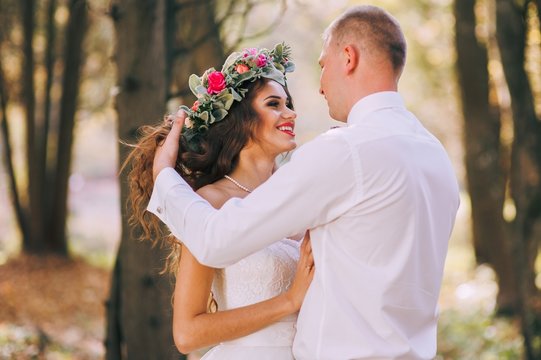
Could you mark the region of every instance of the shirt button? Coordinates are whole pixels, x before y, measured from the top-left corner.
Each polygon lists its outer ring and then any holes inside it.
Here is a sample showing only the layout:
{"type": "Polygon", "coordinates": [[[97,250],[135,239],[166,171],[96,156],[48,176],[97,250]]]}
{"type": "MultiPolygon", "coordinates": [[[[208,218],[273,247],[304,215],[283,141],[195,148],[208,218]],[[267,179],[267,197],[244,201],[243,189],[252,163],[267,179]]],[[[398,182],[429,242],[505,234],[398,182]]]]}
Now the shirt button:
{"type": "Polygon", "coordinates": [[[157,211],[160,215],[162,213],[162,209],[159,205],[159,207],[157,207],[157,211]]]}

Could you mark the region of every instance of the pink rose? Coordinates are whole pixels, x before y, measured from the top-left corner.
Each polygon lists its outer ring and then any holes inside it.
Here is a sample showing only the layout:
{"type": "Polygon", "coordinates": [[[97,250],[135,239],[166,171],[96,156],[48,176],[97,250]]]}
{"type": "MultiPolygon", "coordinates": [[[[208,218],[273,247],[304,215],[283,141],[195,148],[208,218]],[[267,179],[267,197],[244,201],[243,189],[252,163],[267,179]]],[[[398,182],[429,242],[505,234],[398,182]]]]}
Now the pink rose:
{"type": "Polygon", "coordinates": [[[200,104],[198,100],[196,100],[191,108],[192,111],[196,112],[198,109],[200,104]]]}
{"type": "Polygon", "coordinates": [[[238,64],[235,68],[236,71],[240,74],[244,73],[250,70],[250,68],[245,64],[238,64]]]}
{"type": "Polygon", "coordinates": [[[267,58],[264,54],[260,54],[257,59],[257,61],[256,63],[258,67],[262,67],[266,66],[267,62],[267,58]]]}
{"type": "Polygon", "coordinates": [[[218,71],[214,71],[208,75],[208,83],[207,92],[211,95],[220,93],[226,86],[225,78],[223,74],[222,73],[218,71]]]}

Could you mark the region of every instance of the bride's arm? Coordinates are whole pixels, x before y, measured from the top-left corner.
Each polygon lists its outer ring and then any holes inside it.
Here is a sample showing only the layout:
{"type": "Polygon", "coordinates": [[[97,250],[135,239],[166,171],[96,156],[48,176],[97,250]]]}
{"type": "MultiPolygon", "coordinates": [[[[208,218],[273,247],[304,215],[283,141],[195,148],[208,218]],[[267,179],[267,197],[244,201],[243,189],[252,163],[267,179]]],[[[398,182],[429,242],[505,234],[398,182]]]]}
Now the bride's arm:
{"type": "Polygon", "coordinates": [[[296,277],[291,287],[288,291],[268,300],[236,309],[207,313],[207,305],[214,273],[214,269],[201,265],[193,256],[186,247],[183,247],[176,283],[174,295],[173,320],[173,332],[175,344],[181,353],[188,353],[197,349],[248,335],[269,325],[288,315],[298,311],[313,276],[314,269],[312,265],[311,250],[306,240],[301,248],[301,258],[298,263],[296,277]]]}
{"type": "MultiPolygon", "coordinates": [[[[291,287],[288,291],[268,300],[240,308],[212,313],[207,313],[207,305],[215,270],[199,263],[187,247],[183,246],[175,285],[173,311],[173,334],[175,343],[180,352],[187,353],[197,349],[248,335],[265,327],[288,315],[298,311],[312,279],[314,270],[311,249],[309,241],[305,241],[301,247],[301,256],[297,266],[297,272],[291,287]]],[[[211,185],[200,188],[197,192],[216,208],[220,208],[229,197],[211,185]]]]}

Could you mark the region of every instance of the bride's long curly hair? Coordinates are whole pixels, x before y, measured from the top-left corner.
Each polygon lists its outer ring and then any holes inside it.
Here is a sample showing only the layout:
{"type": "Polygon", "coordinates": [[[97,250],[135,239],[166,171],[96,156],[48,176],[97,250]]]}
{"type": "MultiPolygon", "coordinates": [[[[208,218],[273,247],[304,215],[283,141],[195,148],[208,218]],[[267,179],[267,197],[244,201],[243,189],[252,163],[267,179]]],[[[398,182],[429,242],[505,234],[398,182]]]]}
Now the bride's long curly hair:
{"type": "MultiPolygon", "coordinates": [[[[248,91],[245,98],[239,102],[234,102],[225,118],[221,121],[210,126],[208,130],[191,139],[189,148],[185,138],[181,137],[178,156],[175,169],[188,183],[195,190],[219,180],[232,171],[238,163],[240,152],[254,135],[258,125],[258,116],[252,105],[253,99],[261,88],[270,80],[266,79],[258,79],[247,86],[248,91]]],[[[154,185],[152,169],[153,161],[157,146],[161,144],[171,129],[171,125],[165,121],[153,126],[147,125],[139,129],[139,138],[136,144],[128,146],[132,147],[121,169],[129,168],[129,172],[127,177],[129,186],[128,206],[132,209],[129,224],[142,230],[140,239],[150,241],[155,245],[159,243],[169,247],[171,251],[166,262],[166,270],[175,273],[177,269],[181,251],[181,243],[162,226],[159,219],[146,210],[154,185]]],[[[287,87],[284,87],[291,107],[292,103],[287,87]]]]}

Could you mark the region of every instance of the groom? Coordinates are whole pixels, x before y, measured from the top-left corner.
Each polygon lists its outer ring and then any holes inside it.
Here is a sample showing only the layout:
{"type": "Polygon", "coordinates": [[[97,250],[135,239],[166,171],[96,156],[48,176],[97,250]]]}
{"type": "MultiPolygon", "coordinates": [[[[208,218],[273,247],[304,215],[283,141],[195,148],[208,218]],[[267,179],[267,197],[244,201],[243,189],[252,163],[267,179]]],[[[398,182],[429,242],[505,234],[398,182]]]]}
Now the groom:
{"type": "Polygon", "coordinates": [[[310,229],[316,273],[299,315],[293,352],[296,359],[432,359],[436,354],[437,304],[448,243],[459,203],[457,182],[444,148],[405,107],[396,87],[405,63],[406,44],[398,22],[383,10],[372,6],[358,6],[350,9],[333,22],[325,32],[323,49],[319,61],[321,68],[320,92],[328,103],[330,115],[335,119],[347,123],[346,127],[330,130],[297,150],[289,163],[280,168],[269,180],[244,199],[231,199],[218,211],[193,192],[174,170],[183,117],[178,118],[154,161],[155,186],[149,207],[191,251],[201,263],[215,267],[224,267],[284,237],[310,229]]]}

